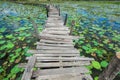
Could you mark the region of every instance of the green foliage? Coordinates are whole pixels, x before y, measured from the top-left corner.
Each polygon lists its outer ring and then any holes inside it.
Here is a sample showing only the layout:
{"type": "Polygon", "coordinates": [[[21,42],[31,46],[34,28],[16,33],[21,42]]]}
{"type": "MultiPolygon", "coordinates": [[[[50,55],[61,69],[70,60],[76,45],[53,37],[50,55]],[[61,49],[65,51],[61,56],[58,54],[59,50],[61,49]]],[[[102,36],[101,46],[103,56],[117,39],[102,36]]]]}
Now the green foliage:
{"type": "Polygon", "coordinates": [[[94,80],[98,80],[98,76],[97,75],[94,79],[94,80]]]}
{"type": "Polygon", "coordinates": [[[101,68],[101,66],[99,62],[97,61],[92,61],[92,64],[93,68],[100,70],[101,68]]]}
{"type": "Polygon", "coordinates": [[[107,61],[103,61],[99,64],[101,64],[101,67],[106,68],[108,66],[108,62],[107,61]]]}

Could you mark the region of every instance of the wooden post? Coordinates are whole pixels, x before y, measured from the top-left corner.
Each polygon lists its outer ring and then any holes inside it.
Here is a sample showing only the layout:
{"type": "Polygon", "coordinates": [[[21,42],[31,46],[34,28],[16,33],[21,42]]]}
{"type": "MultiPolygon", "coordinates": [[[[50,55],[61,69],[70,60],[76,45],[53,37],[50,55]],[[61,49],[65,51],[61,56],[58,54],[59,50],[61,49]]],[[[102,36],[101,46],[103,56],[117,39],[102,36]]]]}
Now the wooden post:
{"type": "Polygon", "coordinates": [[[49,7],[50,6],[46,5],[46,12],[48,18],[49,16],[49,7]]]}
{"type": "Polygon", "coordinates": [[[72,20],[72,23],[70,29],[70,36],[72,34],[73,28],[75,24],[75,20],[72,20]]]}
{"type": "Polygon", "coordinates": [[[60,7],[57,5],[56,4],[55,9],[56,7],[59,13],[59,17],[60,15],[60,7]]]}
{"type": "Polygon", "coordinates": [[[99,80],[112,80],[117,76],[120,71],[120,52],[117,52],[116,54],[112,59],[108,66],[102,73],[101,75],[100,73],[99,80]]]}
{"type": "Polygon", "coordinates": [[[66,25],[67,21],[67,19],[68,15],[66,13],[65,18],[64,25],[66,25]]]}
{"type": "Polygon", "coordinates": [[[58,8],[59,14],[60,17],[60,7],[58,8]]]}

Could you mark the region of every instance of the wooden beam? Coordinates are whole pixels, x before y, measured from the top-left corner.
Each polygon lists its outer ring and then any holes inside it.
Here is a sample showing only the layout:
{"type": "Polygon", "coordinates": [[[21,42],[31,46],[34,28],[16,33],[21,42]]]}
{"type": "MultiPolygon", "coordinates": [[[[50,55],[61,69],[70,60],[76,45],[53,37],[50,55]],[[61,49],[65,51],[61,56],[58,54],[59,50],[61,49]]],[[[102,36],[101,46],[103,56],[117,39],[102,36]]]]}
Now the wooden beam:
{"type": "Polygon", "coordinates": [[[45,43],[58,44],[73,44],[73,41],[72,40],[68,41],[59,41],[53,40],[41,39],[40,42],[45,43]]]}
{"type": "Polygon", "coordinates": [[[99,79],[100,80],[112,80],[117,76],[120,71],[120,52],[117,52],[115,56],[114,56],[106,69],[100,74],[99,79]]]}
{"type": "Polygon", "coordinates": [[[68,57],[70,58],[66,57],[37,57],[37,61],[61,61],[59,60],[66,61],[90,61],[95,60],[93,58],[89,58],[79,57],[68,57]]]}
{"type": "Polygon", "coordinates": [[[53,47],[51,46],[56,47],[74,47],[74,45],[72,44],[50,44],[37,42],[36,44],[40,46],[50,46],[53,47]]]}
{"type": "Polygon", "coordinates": [[[88,73],[89,71],[84,67],[73,67],[69,68],[61,68],[53,69],[39,70],[35,71],[33,76],[43,76],[47,75],[45,76],[50,75],[55,75],[68,74],[72,73],[76,74],[80,73],[78,74],[84,73],[88,73]]]}
{"type": "Polygon", "coordinates": [[[61,51],[66,50],[70,52],[72,50],[76,51],[73,49],[75,49],[74,46],[51,46],[45,45],[47,46],[41,46],[37,45],[36,49],[39,50],[50,50],[61,51]]]}
{"type": "Polygon", "coordinates": [[[24,72],[21,80],[27,80],[25,79],[30,80],[31,80],[32,75],[34,66],[36,59],[36,55],[35,57],[34,55],[30,57],[28,63],[27,64],[24,72]]]}
{"type": "Polygon", "coordinates": [[[65,53],[63,54],[55,53],[57,54],[50,53],[52,54],[45,54],[41,53],[39,54],[35,54],[36,56],[41,57],[60,57],[58,56],[65,57],[78,57],[81,56],[77,53],[69,54],[65,53]]]}
{"type": "MultiPolygon", "coordinates": [[[[60,66],[65,67],[77,67],[81,66],[79,67],[83,66],[90,65],[90,61],[73,61],[69,62],[60,62],[62,63],[58,62],[46,62],[48,63],[44,62],[40,62],[35,64],[35,67],[41,68],[45,68],[50,67],[48,68],[57,67],[62,67],[60,66]]],[[[23,63],[19,64],[19,67],[21,67],[25,68],[27,63],[23,63]]]]}

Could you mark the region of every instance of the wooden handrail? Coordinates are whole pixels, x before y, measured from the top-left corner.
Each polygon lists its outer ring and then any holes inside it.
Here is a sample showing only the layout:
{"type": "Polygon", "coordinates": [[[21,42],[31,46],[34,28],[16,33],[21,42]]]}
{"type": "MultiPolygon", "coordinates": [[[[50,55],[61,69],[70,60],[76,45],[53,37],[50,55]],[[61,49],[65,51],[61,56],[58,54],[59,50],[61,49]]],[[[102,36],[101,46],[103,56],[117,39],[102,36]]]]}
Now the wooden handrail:
{"type": "Polygon", "coordinates": [[[120,52],[117,52],[115,56],[114,56],[106,69],[100,74],[99,79],[100,80],[112,80],[117,76],[120,71],[120,52]]]}

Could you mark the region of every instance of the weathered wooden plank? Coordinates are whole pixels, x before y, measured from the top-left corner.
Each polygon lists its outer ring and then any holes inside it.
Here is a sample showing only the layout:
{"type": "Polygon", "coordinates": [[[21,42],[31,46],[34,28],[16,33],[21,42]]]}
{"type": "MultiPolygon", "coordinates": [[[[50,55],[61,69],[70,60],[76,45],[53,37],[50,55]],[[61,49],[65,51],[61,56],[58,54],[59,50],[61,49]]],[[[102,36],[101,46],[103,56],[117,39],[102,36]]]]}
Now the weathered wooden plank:
{"type": "Polygon", "coordinates": [[[36,54],[34,53],[39,54],[57,54],[55,55],[60,54],[67,54],[69,55],[72,54],[70,55],[75,54],[79,54],[79,51],[75,50],[55,50],[57,51],[53,50],[29,50],[28,53],[31,53],[36,54]]]}
{"type": "Polygon", "coordinates": [[[76,74],[80,73],[78,74],[83,73],[88,73],[89,71],[84,67],[74,67],[70,68],[61,68],[53,69],[39,70],[33,73],[35,74],[43,76],[48,75],[55,75],[60,74],[58,75],[64,74],[68,74],[66,73],[70,74],[68,73],[76,73],[76,74]]]}
{"type": "Polygon", "coordinates": [[[46,23],[45,28],[52,28],[59,27],[57,28],[61,27],[65,27],[63,25],[59,25],[55,24],[57,25],[51,25],[47,24],[46,23]]]}
{"type": "Polygon", "coordinates": [[[46,23],[46,25],[54,25],[52,26],[56,25],[54,26],[58,25],[61,25],[62,27],[63,23],[46,23]]]}
{"type": "Polygon", "coordinates": [[[58,15],[59,17],[59,12],[50,12],[47,14],[52,15],[58,15]]]}
{"type": "Polygon", "coordinates": [[[47,30],[43,30],[43,32],[41,33],[45,34],[49,34],[62,35],[69,35],[70,31],[57,31],[47,30]]]}
{"type": "Polygon", "coordinates": [[[64,61],[90,61],[95,60],[93,58],[81,57],[68,57],[70,58],[66,57],[37,57],[37,61],[61,61],[59,60],[64,61]]]}
{"type": "Polygon", "coordinates": [[[58,15],[49,15],[50,18],[60,18],[60,16],[58,15]]]}
{"type": "Polygon", "coordinates": [[[53,47],[51,46],[55,47],[53,46],[58,47],[74,47],[74,45],[72,44],[50,44],[37,42],[36,44],[40,46],[50,46],[53,47]]]}
{"type": "Polygon", "coordinates": [[[31,78],[33,71],[34,65],[36,60],[36,56],[32,55],[34,56],[31,56],[28,62],[28,64],[27,64],[24,72],[21,80],[27,80],[25,79],[30,80],[31,80],[31,78]]]}
{"type": "MultiPolygon", "coordinates": [[[[90,65],[90,62],[88,61],[79,61],[73,62],[75,61],[71,62],[48,62],[50,63],[46,62],[48,63],[43,62],[39,62],[35,64],[35,67],[44,68],[50,67],[48,68],[57,67],[78,67],[83,66],[90,65]]],[[[25,68],[27,64],[28,63],[22,63],[18,65],[20,66],[18,67],[22,67],[25,68]]]]}
{"type": "Polygon", "coordinates": [[[41,46],[37,45],[36,49],[39,50],[51,50],[62,51],[60,50],[64,51],[62,50],[68,50],[69,51],[74,50],[74,46],[41,46]]]}
{"type": "Polygon", "coordinates": [[[57,49],[53,49],[51,50],[36,50],[40,53],[47,54],[51,53],[49,54],[53,53],[54,54],[58,53],[56,54],[62,54],[66,53],[70,54],[77,53],[79,54],[80,52],[78,50],[74,49],[73,50],[67,49],[69,50],[65,49],[61,49],[55,50],[57,49]]]}
{"type": "Polygon", "coordinates": [[[46,28],[46,30],[50,30],[61,31],[69,31],[68,27],[58,27],[60,28],[56,27],[58,28],[54,27],[56,28],[46,28]]]}
{"type": "Polygon", "coordinates": [[[93,80],[89,74],[85,74],[75,73],[70,73],[64,74],[65,73],[62,74],[52,75],[38,76],[36,80],[93,80]]]}
{"type": "Polygon", "coordinates": [[[54,19],[49,19],[44,22],[49,23],[54,23],[55,20],[56,22],[57,23],[63,23],[63,21],[61,20],[56,20],[53,18],[54,19]]]}
{"type": "Polygon", "coordinates": [[[45,62],[41,63],[36,63],[36,67],[41,67],[39,68],[48,67],[64,67],[77,66],[77,67],[80,66],[90,65],[90,62],[88,61],[78,61],[76,62],[58,62],[44,63],[45,62]]]}
{"type": "Polygon", "coordinates": [[[40,41],[41,43],[45,43],[58,44],[73,44],[73,41],[71,40],[68,41],[68,40],[61,41],[53,40],[41,39],[40,41]]]}
{"type": "Polygon", "coordinates": [[[49,21],[47,20],[51,21],[54,20],[58,20],[62,21],[62,18],[61,17],[57,18],[54,18],[50,17],[46,20],[49,21]]]}
{"type": "Polygon", "coordinates": [[[39,53],[41,54],[37,54],[33,53],[37,56],[40,57],[60,57],[58,56],[65,57],[71,57],[78,56],[79,58],[80,55],[76,53],[70,54],[56,54],[58,53],[54,54],[45,54],[39,53]]]}
{"type": "Polygon", "coordinates": [[[41,32],[40,37],[43,39],[50,39],[57,40],[55,39],[60,40],[68,39],[68,41],[72,40],[74,38],[72,36],[62,35],[57,36],[59,35],[46,34],[42,33],[41,32]]]}

